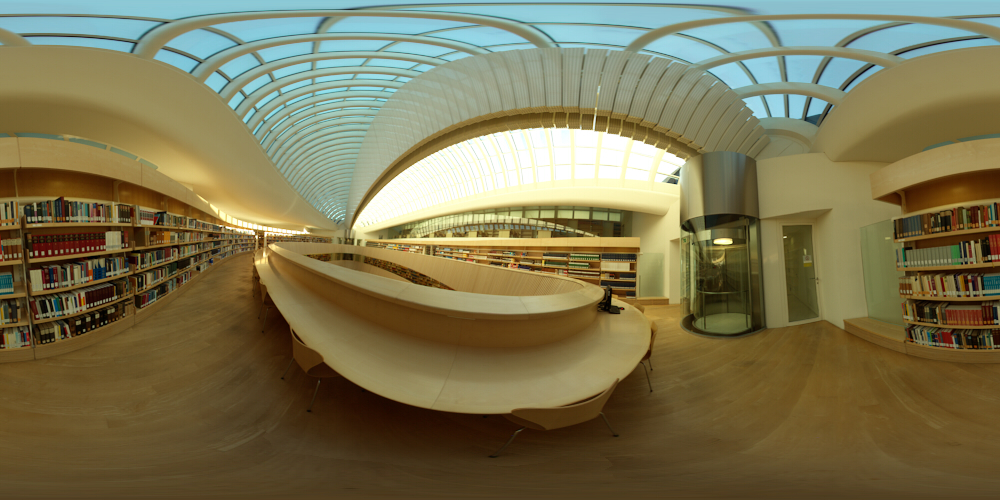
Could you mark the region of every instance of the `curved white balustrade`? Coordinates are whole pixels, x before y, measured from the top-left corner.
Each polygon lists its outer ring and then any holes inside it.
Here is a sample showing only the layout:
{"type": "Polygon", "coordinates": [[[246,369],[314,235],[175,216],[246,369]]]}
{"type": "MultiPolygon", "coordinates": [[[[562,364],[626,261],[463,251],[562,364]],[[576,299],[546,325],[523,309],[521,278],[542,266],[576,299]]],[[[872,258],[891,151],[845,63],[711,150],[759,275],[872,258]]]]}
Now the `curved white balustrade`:
{"type": "Polygon", "coordinates": [[[322,354],[326,363],[353,382],[373,392],[407,404],[444,411],[489,414],[508,413],[515,407],[567,405],[598,393],[617,378],[623,378],[633,371],[649,345],[650,324],[640,312],[625,303],[621,316],[596,312],[596,304],[604,294],[599,288],[573,279],[374,248],[312,243],[278,243],[257,254],[255,264],[269,295],[290,325],[306,344],[322,354]],[[457,290],[438,289],[374,275],[304,256],[327,253],[359,254],[396,263],[439,281],[457,290]]]}

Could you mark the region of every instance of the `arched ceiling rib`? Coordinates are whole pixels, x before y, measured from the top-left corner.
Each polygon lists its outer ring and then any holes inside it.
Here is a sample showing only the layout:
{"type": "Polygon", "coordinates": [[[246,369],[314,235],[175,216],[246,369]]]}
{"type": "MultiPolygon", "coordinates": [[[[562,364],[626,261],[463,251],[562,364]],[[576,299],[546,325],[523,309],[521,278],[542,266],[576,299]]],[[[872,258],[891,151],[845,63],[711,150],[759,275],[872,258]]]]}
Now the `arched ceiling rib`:
{"type": "MultiPolygon", "coordinates": [[[[0,47],[49,44],[75,45],[123,51],[176,66],[218,93],[256,137],[288,180],[296,176],[293,165],[309,165],[310,180],[355,175],[355,164],[310,156],[308,162],[294,162],[300,154],[315,153],[316,140],[336,140],[342,131],[364,135],[370,128],[358,115],[381,115],[412,78],[455,60],[520,49],[547,48],[624,51],[685,63],[710,73],[704,78],[671,72],[668,63],[650,64],[624,55],[608,57],[605,68],[621,74],[621,81],[605,83],[594,107],[605,109],[605,100],[634,93],[633,105],[660,110],[636,116],[631,107],[607,106],[612,118],[684,129],[686,136],[677,138],[708,149],[744,146],[758,134],[747,126],[749,118],[789,117],[820,124],[854,86],[880,70],[920,55],[953,49],[997,44],[1000,39],[1000,18],[994,5],[938,2],[909,3],[903,16],[893,1],[844,4],[796,3],[794,13],[782,12],[777,4],[748,5],[744,8],[708,5],[618,3],[558,4],[490,3],[408,4],[386,5],[367,0],[339,2],[340,10],[304,10],[299,0],[282,3],[278,12],[270,1],[245,0],[232,12],[233,4],[171,2],[93,3],[75,8],[56,2],[0,2],[0,47]],[[693,94],[686,107],[668,108],[665,96],[680,90],[693,94]],[[355,102],[365,113],[342,113],[330,101],[343,97],[344,112],[355,102]],[[638,76],[654,72],[660,79],[643,87],[638,76]],[[715,78],[736,91],[734,95],[716,87],[715,78]]],[[[546,93],[561,92],[568,102],[597,87],[569,89],[545,80],[543,61],[535,59],[521,62],[484,97],[492,109],[508,109],[513,101],[543,111],[546,93]]],[[[295,186],[308,202],[332,217],[352,213],[348,193],[368,180],[355,178],[322,192],[295,186]]],[[[412,129],[430,133],[425,119],[409,110],[412,129]]],[[[356,142],[331,142],[332,149],[356,148],[356,142]]],[[[585,74],[582,58],[564,62],[564,70],[578,63],[585,74]]],[[[442,110],[429,110],[433,121],[441,118],[442,110]]],[[[382,140],[390,150],[395,142],[383,135],[382,140]]],[[[457,109],[472,110],[467,102],[457,109]]]]}

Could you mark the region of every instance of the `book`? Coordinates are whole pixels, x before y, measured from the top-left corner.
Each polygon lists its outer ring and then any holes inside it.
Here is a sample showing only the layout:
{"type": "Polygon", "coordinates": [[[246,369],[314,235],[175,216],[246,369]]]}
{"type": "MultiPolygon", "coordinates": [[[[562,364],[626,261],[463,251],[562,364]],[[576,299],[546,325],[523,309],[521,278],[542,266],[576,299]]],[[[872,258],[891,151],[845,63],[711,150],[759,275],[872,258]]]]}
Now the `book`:
{"type": "Polygon", "coordinates": [[[23,208],[23,213],[28,224],[56,223],[100,223],[131,224],[133,220],[134,207],[130,205],[66,200],[63,196],[55,200],[26,203],[23,208]]]}
{"type": "Polygon", "coordinates": [[[32,337],[28,326],[20,326],[18,327],[0,328],[0,349],[13,349],[33,346],[32,337]]]}

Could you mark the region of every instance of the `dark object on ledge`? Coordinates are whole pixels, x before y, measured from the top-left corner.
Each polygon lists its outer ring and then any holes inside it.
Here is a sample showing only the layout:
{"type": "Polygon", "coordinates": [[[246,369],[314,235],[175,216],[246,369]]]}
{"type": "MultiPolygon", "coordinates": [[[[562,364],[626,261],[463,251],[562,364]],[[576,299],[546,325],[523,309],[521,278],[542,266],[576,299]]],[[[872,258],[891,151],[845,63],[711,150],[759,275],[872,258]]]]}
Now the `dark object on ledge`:
{"type": "Polygon", "coordinates": [[[611,314],[620,314],[621,308],[613,305],[611,305],[613,295],[611,286],[606,286],[604,289],[604,297],[602,301],[598,305],[598,311],[605,311],[611,314]]]}

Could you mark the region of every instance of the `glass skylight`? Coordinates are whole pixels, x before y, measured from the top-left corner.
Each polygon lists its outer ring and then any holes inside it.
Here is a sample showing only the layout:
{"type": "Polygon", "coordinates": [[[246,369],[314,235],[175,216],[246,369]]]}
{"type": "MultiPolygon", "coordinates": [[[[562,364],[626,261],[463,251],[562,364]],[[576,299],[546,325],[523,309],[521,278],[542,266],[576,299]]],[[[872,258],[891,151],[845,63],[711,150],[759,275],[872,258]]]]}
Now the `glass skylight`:
{"type": "Polygon", "coordinates": [[[662,182],[679,170],[685,161],[657,147],[614,134],[583,130],[557,129],[529,129],[501,132],[471,139],[441,150],[421,160],[401,173],[375,196],[358,218],[358,226],[365,226],[381,222],[442,203],[508,188],[553,181],[588,180],[634,181],[651,187],[654,182],[662,182]]]}
{"type": "MultiPolygon", "coordinates": [[[[909,2],[902,13],[898,2],[798,2],[653,4],[605,2],[576,3],[458,2],[395,5],[379,0],[347,0],[334,4],[321,0],[214,2],[139,2],[128,0],[72,2],[0,0],[0,29],[23,35],[30,44],[79,46],[123,52],[141,51],[142,43],[168,27],[206,15],[249,13],[253,19],[225,19],[168,37],[154,59],[193,74],[230,104],[271,155],[284,154],[308,137],[315,141],[318,128],[338,122],[355,128],[360,117],[334,113],[326,107],[296,108],[296,119],[287,121],[283,106],[321,94],[342,94],[376,111],[400,86],[375,84],[374,80],[405,82],[450,61],[465,58],[480,50],[484,53],[535,48],[532,36],[558,47],[621,50],[651,30],[680,23],[752,15],[847,13],[947,17],[1000,28],[996,2],[909,2]],[[231,59],[220,60],[227,49],[264,40],[275,44],[231,59]],[[344,9],[324,15],[310,12],[296,18],[270,13],[333,8],[344,9]],[[302,36],[342,33],[344,39],[302,42],[302,36]],[[447,14],[473,17],[441,19],[396,16],[410,12],[423,15],[447,14]],[[322,125],[304,119],[315,113],[327,113],[322,125]],[[455,41],[466,45],[466,50],[456,50],[455,41]],[[371,33],[387,39],[368,40],[371,33]],[[219,70],[207,70],[207,61],[219,70]]],[[[776,47],[843,47],[881,52],[908,59],[938,52],[998,44],[997,40],[969,30],[932,24],[865,19],[765,20],[757,23],[737,22],[682,29],[640,46],[641,53],[695,64],[715,56],[776,47]]],[[[783,93],[744,99],[757,118],[787,117],[819,123],[832,107],[821,100],[779,89],[784,82],[809,83],[849,91],[883,67],[845,58],[808,55],[748,56],[741,60],[710,68],[711,73],[733,89],[768,83],[783,93]]],[[[444,199],[465,189],[585,177],[633,180],[641,178],[644,166],[602,164],[600,157],[614,154],[556,144],[541,157],[533,148],[502,153],[494,159],[482,159],[493,174],[465,180],[427,199],[444,199]],[[532,158],[533,168],[510,173],[507,164],[532,158]]],[[[344,217],[353,164],[330,163],[327,170],[312,164],[309,180],[339,179],[299,189],[309,202],[332,218],[344,217]]],[[[294,158],[271,156],[289,179],[298,178],[294,158]]]]}

